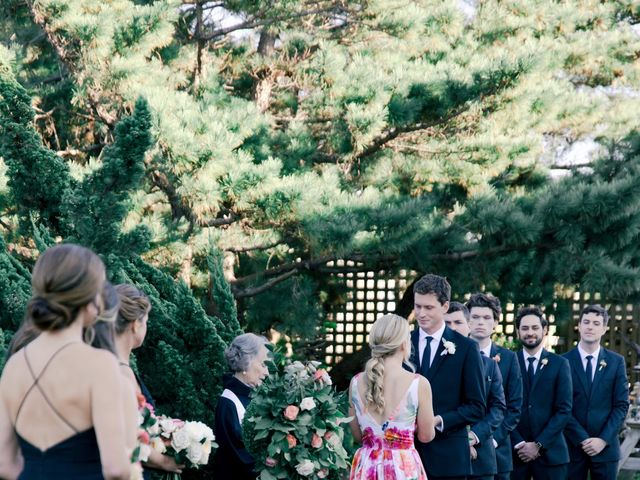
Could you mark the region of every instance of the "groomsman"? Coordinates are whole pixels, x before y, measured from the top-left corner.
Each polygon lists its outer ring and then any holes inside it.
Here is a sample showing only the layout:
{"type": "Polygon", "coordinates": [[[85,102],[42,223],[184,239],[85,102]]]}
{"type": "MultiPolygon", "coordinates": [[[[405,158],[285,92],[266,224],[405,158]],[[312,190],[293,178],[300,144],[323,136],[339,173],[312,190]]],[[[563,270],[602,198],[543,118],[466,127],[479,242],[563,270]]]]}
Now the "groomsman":
{"type": "Polygon", "coordinates": [[[485,411],[485,393],[482,363],[476,343],[447,327],[444,322],[444,316],[449,307],[451,288],[445,277],[429,274],[422,277],[414,286],[414,310],[417,326],[411,337],[413,347],[411,361],[430,382],[433,394],[433,407],[435,416],[436,438],[428,444],[415,442],[429,479],[463,479],[471,474],[471,459],[467,436],[467,425],[476,423],[483,418],[485,411]]]}
{"type": "MultiPolygon", "coordinates": [[[[472,474],[468,479],[479,480],[493,480],[497,470],[496,453],[493,436],[493,432],[501,425],[506,409],[504,393],[500,371],[496,362],[488,356],[482,356],[484,372],[484,378],[487,401],[485,415],[482,420],[470,426],[468,437],[472,461],[472,474]]],[[[458,302],[452,301],[444,318],[447,326],[461,334],[468,337],[470,332],[469,325],[469,311],[466,306],[458,302]]]]}
{"type": "Polygon", "coordinates": [[[539,307],[525,307],[518,311],[515,321],[518,334],[524,348],[517,353],[523,379],[524,390],[522,414],[518,425],[512,433],[514,468],[511,478],[515,480],[559,480],[567,478],[568,450],[563,431],[571,417],[572,399],[572,388],[570,367],[566,359],[543,349],[542,342],[547,332],[548,322],[539,307]]]}
{"type": "Polygon", "coordinates": [[[491,295],[482,293],[472,294],[466,305],[470,315],[469,325],[470,329],[470,337],[478,343],[482,355],[495,359],[500,370],[506,403],[506,411],[502,422],[493,434],[493,440],[496,447],[497,471],[495,480],[508,480],[513,469],[512,452],[512,447],[510,435],[517,425],[521,414],[523,395],[523,388],[520,368],[515,353],[492,342],[490,338],[499,322],[501,313],[501,304],[499,299],[491,295]]]}
{"type": "Polygon", "coordinates": [[[608,313],[601,305],[589,305],[583,309],[578,325],[580,340],[576,347],[563,356],[569,360],[573,381],[573,403],[572,414],[565,431],[565,436],[569,445],[570,460],[569,475],[570,480],[586,480],[590,474],[590,480],[607,480],[616,478],[618,462],[620,458],[620,446],[618,437],[629,406],[629,393],[624,360],[622,356],[600,346],[601,339],[606,331],[609,319],[608,313]]]}

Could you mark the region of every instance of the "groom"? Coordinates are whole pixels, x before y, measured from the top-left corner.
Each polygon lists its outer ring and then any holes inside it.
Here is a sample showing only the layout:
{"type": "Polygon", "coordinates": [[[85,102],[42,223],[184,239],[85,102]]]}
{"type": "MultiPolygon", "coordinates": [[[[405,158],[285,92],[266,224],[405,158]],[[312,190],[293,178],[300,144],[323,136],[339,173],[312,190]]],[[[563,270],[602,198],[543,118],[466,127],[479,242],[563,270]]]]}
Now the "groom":
{"type": "Polygon", "coordinates": [[[463,479],[471,474],[471,462],[466,425],[474,424],[483,418],[485,410],[485,392],[482,362],[477,343],[446,327],[443,316],[448,312],[451,288],[445,277],[427,274],[414,284],[414,313],[418,327],[412,333],[412,352],[411,361],[418,371],[429,380],[433,394],[433,407],[435,418],[436,438],[427,444],[415,441],[429,480],[448,479],[446,480],[463,479]]]}

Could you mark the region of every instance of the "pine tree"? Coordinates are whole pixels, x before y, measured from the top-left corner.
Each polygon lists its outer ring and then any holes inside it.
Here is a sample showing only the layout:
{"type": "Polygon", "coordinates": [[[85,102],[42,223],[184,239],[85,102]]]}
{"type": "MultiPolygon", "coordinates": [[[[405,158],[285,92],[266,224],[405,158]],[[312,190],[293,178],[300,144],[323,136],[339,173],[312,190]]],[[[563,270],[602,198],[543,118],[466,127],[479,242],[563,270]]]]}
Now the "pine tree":
{"type": "Polygon", "coordinates": [[[15,32],[17,40],[11,47],[18,79],[33,89],[45,118],[37,124],[46,142],[84,168],[114,140],[115,121],[131,109],[140,95],[147,99],[153,120],[153,144],[148,153],[144,181],[132,196],[125,226],[146,225],[151,233],[148,250],[138,244],[145,260],[174,278],[182,278],[213,314],[210,255],[212,242],[225,258],[223,270],[247,327],[265,332],[272,326],[296,338],[320,335],[327,308],[343,294],[331,281],[331,274],[356,269],[437,271],[449,275],[461,290],[481,288],[548,301],[557,289],[611,287],[610,295],[634,295],[637,287],[630,278],[636,257],[629,241],[636,218],[625,210],[606,228],[606,239],[578,211],[619,201],[632,180],[579,173],[598,156],[608,165],[615,157],[602,149],[627,137],[637,128],[639,38],[634,29],[640,14],[633,2],[482,1],[472,12],[462,11],[456,2],[377,0],[366,2],[318,2],[312,12],[305,2],[192,2],[179,7],[176,1],[98,3],[91,0],[40,1],[26,4],[12,0],[0,32],[15,32]],[[584,144],[594,147],[581,166],[559,162],[553,152],[584,144]],[[235,28],[215,24],[210,17],[220,8],[245,15],[235,28]],[[258,46],[233,36],[243,27],[254,28],[258,46]],[[557,182],[548,173],[562,170],[573,179],[557,182]],[[573,208],[561,211],[560,200],[573,208]],[[340,267],[339,258],[353,263],[340,267]]]}

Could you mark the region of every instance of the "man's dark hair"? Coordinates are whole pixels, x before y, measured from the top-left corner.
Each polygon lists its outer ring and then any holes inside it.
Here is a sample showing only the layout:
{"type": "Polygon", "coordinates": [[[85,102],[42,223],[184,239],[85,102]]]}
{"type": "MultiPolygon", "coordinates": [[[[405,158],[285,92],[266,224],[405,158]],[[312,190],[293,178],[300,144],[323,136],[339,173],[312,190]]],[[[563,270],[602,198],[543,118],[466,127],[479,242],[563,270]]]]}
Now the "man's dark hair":
{"type": "Polygon", "coordinates": [[[597,315],[602,317],[604,326],[607,326],[609,321],[609,315],[607,310],[599,304],[594,304],[585,306],[581,313],[580,317],[579,322],[581,322],[584,315],[590,313],[594,313],[597,315]]]}
{"type": "Polygon", "coordinates": [[[459,302],[455,301],[451,301],[447,313],[448,314],[454,313],[459,311],[462,312],[467,322],[469,321],[469,319],[470,313],[468,308],[463,304],[459,302]]]}
{"type": "Polygon", "coordinates": [[[540,319],[541,325],[544,328],[548,326],[548,322],[544,315],[544,314],[540,308],[536,306],[529,306],[527,307],[523,307],[518,310],[515,320],[516,329],[519,329],[522,318],[528,315],[532,315],[536,316],[540,319]]]}
{"type": "Polygon", "coordinates": [[[414,284],[413,291],[415,293],[423,295],[430,294],[435,294],[439,303],[442,305],[450,300],[451,294],[451,287],[445,277],[432,274],[427,274],[422,277],[414,284]]]}
{"type": "Polygon", "coordinates": [[[496,297],[490,294],[480,293],[472,294],[466,304],[469,311],[471,311],[473,307],[485,307],[490,308],[493,314],[494,321],[499,321],[501,311],[502,313],[500,300],[496,297]]]}

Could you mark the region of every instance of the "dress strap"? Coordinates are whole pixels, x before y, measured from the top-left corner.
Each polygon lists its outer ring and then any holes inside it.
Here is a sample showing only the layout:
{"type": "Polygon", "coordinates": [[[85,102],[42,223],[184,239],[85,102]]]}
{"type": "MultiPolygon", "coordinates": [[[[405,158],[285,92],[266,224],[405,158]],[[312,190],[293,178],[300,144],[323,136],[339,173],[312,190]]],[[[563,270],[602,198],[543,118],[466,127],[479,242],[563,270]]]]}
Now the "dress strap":
{"type": "Polygon", "coordinates": [[[27,355],[27,347],[23,348],[23,352],[26,363],[34,382],[29,388],[25,394],[19,406],[14,423],[14,429],[17,425],[18,419],[22,408],[27,398],[33,389],[37,388],[49,406],[60,419],[76,433],[80,432],[67,420],[62,416],[49,399],[39,383],[39,381],[42,377],[54,358],[63,350],[71,345],[80,342],[72,341],[62,346],[52,354],[38,375],[36,376],[27,355]]]}

